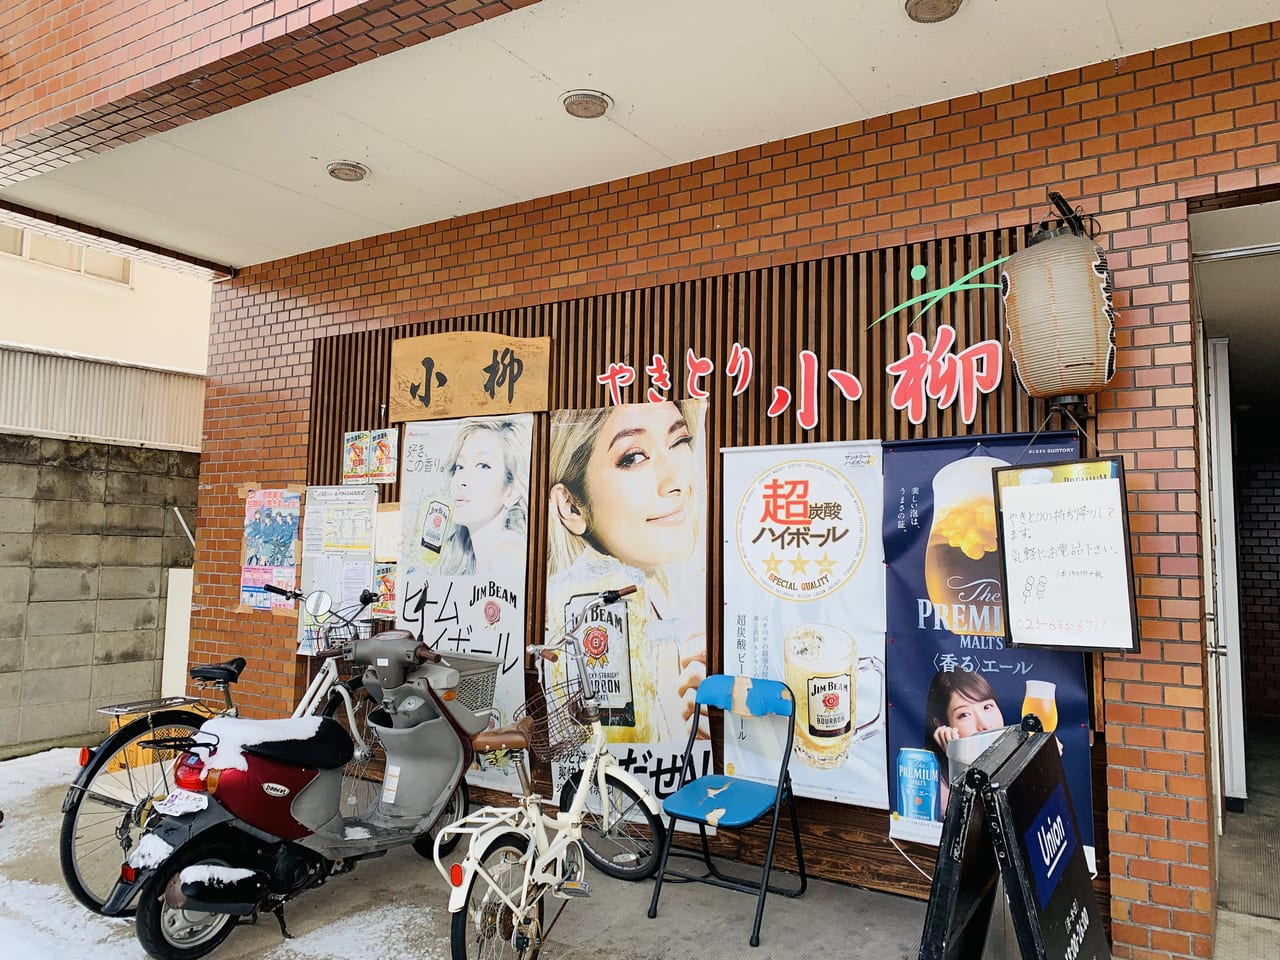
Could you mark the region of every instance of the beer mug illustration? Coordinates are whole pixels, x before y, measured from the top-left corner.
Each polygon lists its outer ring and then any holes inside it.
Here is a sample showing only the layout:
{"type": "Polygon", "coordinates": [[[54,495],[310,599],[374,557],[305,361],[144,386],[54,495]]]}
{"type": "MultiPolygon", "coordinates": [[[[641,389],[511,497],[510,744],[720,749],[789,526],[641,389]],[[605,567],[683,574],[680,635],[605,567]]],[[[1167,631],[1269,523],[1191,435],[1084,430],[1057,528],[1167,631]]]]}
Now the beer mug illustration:
{"type": "Polygon", "coordinates": [[[884,662],[878,657],[858,657],[855,640],[848,631],[826,624],[813,623],[797,626],[786,633],[783,644],[784,678],[797,700],[796,725],[793,755],[809,766],[821,769],[838,767],[846,762],[851,743],[867,738],[877,732],[881,724],[884,677],[884,662]],[[868,672],[878,673],[881,694],[876,697],[876,715],[858,724],[857,691],[859,675],[868,672]]]}
{"type": "Polygon", "coordinates": [[[990,457],[970,457],[953,462],[939,470],[933,480],[933,519],[926,551],[925,574],[928,597],[934,608],[934,615],[943,618],[952,633],[962,635],[1001,635],[1003,631],[1000,590],[1000,572],[991,470],[995,467],[1008,465],[1005,461],[990,457]]]}
{"type": "Polygon", "coordinates": [[[1032,713],[1040,719],[1044,732],[1050,733],[1056,730],[1058,723],[1058,710],[1056,702],[1056,684],[1046,681],[1028,680],[1021,711],[1023,718],[1032,713]]]}

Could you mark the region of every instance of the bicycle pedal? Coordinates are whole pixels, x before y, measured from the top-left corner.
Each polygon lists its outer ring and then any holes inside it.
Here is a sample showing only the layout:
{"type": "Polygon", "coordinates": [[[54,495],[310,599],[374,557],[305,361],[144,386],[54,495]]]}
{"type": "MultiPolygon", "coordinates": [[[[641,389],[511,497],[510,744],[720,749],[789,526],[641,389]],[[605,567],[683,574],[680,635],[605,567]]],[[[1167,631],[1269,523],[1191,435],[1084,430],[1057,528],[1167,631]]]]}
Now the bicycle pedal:
{"type": "Polygon", "coordinates": [[[590,897],[590,888],[588,883],[584,881],[576,881],[566,880],[557,885],[554,892],[559,897],[567,899],[572,898],[586,898],[590,897]]]}

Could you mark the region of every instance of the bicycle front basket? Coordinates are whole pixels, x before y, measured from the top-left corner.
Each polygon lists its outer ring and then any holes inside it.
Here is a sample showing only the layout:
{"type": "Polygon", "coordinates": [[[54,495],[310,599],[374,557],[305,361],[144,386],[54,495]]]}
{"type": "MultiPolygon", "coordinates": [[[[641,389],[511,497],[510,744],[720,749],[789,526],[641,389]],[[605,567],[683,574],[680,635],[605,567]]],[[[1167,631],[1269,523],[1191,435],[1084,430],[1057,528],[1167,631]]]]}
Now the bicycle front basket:
{"type": "Polygon", "coordinates": [[[592,729],[578,720],[583,707],[583,694],[581,680],[577,676],[549,686],[528,700],[514,715],[516,721],[525,716],[533,719],[533,732],[530,739],[530,750],[546,762],[564,760],[576,755],[580,747],[590,739],[592,729]]]}

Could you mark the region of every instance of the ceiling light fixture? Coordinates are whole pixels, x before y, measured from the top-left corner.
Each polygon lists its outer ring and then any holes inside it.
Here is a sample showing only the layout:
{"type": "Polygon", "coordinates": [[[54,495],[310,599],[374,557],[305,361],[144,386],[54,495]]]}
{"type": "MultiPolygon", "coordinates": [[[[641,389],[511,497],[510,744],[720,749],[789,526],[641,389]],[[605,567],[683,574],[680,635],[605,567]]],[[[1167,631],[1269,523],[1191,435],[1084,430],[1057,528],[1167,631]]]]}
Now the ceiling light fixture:
{"type": "Polygon", "coordinates": [[[592,90],[581,89],[568,91],[561,96],[560,101],[567,113],[576,118],[585,119],[594,119],[603,116],[613,105],[613,100],[607,94],[592,90]]]}
{"type": "Polygon", "coordinates": [[[906,12],[911,20],[921,23],[932,23],[944,21],[955,15],[961,6],[962,0],[906,0],[905,7],[906,12]]]}
{"type": "Polygon", "coordinates": [[[369,168],[362,164],[354,161],[340,160],[329,163],[326,168],[329,176],[334,179],[344,182],[358,182],[364,180],[371,172],[369,168]]]}

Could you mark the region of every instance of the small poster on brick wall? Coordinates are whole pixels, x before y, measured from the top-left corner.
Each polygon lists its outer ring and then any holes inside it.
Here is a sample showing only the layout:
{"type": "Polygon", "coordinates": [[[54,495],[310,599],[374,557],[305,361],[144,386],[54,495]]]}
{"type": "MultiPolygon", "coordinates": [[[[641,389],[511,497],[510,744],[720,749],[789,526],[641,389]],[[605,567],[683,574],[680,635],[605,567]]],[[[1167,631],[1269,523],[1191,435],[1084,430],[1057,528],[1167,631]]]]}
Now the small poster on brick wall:
{"type": "Polygon", "coordinates": [[[293,608],[293,601],[268,592],[263,587],[268,584],[284,589],[294,590],[296,579],[296,545],[301,497],[299,492],[287,489],[247,489],[245,498],[241,582],[241,605],[252,609],[293,608]]]}

